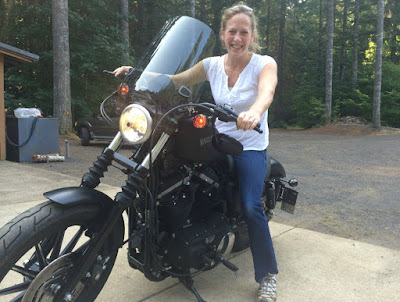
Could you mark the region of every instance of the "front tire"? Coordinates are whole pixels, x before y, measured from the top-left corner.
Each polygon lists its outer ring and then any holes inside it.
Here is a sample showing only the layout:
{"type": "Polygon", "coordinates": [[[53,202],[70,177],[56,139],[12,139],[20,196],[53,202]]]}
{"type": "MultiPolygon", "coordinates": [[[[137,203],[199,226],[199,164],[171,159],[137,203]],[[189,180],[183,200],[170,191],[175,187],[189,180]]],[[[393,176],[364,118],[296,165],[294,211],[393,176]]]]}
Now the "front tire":
{"type": "MultiPolygon", "coordinates": [[[[49,201],[38,205],[19,215],[0,229],[0,301],[27,301],[34,302],[53,301],[57,289],[58,281],[65,277],[73,266],[79,256],[79,252],[86,246],[98,229],[99,223],[100,205],[83,206],[79,205],[67,207],[49,201]]],[[[122,217],[114,228],[112,232],[107,238],[99,253],[99,257],[91,267],[85,278],[80,281],[81,291],[72,301],[88,302],[94,300],[100,292],[110,274],[116,258],[118,250],[123,240],[123,222],[122,217]]]]}

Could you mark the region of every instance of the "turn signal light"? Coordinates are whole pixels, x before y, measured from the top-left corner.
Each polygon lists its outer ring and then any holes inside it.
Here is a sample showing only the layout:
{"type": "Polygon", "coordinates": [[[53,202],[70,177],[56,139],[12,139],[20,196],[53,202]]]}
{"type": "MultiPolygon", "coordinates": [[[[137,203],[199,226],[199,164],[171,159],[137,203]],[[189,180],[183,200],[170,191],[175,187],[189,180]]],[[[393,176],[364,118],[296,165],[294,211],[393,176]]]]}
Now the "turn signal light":
{"type": "Polygon", "coordinates": [[[123,96],[126,96],[129,92],[129,86],[125,84],[121,84],[118,88],[118,92],[123,96]]]}
{"type": "Polygon", "coordinates": [[[200,115],[196,115],[193,119],[193,123],[194,127],[199,128],[203,128],[207,125],[208,121],[207,117],[205,115],[201,114],[200,115]]]}

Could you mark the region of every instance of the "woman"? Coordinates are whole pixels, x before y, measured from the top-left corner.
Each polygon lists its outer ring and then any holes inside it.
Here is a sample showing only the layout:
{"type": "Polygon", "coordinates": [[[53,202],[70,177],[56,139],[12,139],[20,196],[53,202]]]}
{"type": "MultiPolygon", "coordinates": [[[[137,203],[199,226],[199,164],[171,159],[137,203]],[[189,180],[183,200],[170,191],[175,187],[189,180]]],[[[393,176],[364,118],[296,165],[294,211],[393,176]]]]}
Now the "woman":
{"type": "MultiPolygon", "coordinates": [[[[249,230],[250,247],[252,252],[256,281],[260,283],[257,301],[276,301],[276,280],[275,276],[278,272],[277,265],[267,219],[264,213],[261,199],[265,176],[267,171],[266,161],[269,131],[267,122],[268,110],[273,100],[274,91],[277,84],[277,67],[275,62],[270,56],[261,56],[254,53],[258,50],[257,37],[257,21],[252,9],[241,3],[225,10],[222,17],[220,36],[228,54],[218,57],[208,58],[200,62],[192,68],[180,74],[172,76],[173,82],[191,84],[205,80],[209,81],[214,99],[217,104],[229,104],[236,112],[240,113],[236,124],[217,121],[216,126],[220,133],[224,133],[236,139],[242,143],[244,148],[243,154],[235,158],[238,173],[242,206],[249,230]],[[264,135],[251,131],[259,122],[264,135]]],[[[113,71],[116,76],[129,70],[131,66],[122,66],[113,71]]]]}

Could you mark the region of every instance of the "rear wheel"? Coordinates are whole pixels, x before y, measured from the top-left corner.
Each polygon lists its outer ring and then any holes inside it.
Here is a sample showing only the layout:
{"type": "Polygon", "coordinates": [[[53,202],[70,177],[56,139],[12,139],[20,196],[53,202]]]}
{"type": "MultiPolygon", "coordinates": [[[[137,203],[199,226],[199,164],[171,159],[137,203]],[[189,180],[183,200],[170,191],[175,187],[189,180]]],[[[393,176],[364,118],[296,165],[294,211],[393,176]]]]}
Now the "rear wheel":
{"type": "Polygon", "coordinates": [[[249,241],[248,228],[246,223],[244,221],[238,228],[235,233],[235,241],[234,245],[232,249],[232,252],[239,252],[249,247],[249,241]]]}
{"type": "MultiPolygon", "coordinates": [[[[55,302],[55,294],[60,290],[62,281],[76,264],[81,251],[86,247],[98,228],[95,222],[100,212],[100,207],[96,205],[75,206],[67,207],[48,201],[33,208],[21,214],[0,229],[0,301],[7,301],[38,302],[51,301],[55,302]]],[[[123,223],[122,218],[105,241],[96,260],[91,266],[89,270],[71,293],[70,301],[94,301],[104,285],[114,265],[118,250],[123,238],[123,223]]]]}
{"type": "MultiPolygon", "coordinates": [[[[241,225],[238,226],[238,228],[235,233],[235,242],[232,251],[235,252],[239,252],[243,250],[248,248],[250,245],[247,224],[243,221],[241,225]]],[[[269,221],[272,219],[273,213],[270,209],[266,211],[267,220],[269,221]]]]}
{"type": "Polygon", "coordinates": [[[88,128],[84,127],[82,129],[81,127],[80,134],[81,145],[84,146],[88,146],[89,144],[90,138],[90,134],[88,128]]]}

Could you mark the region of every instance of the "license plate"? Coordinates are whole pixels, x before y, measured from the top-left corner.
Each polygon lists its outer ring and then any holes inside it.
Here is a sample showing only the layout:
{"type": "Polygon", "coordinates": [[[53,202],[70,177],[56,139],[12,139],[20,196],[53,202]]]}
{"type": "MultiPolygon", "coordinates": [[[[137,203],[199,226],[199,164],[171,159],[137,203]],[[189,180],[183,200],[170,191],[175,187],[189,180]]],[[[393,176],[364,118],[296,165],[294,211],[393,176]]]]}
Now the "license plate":
{"type": "Polygon", "coordinates": [[[298,192],[292,189],[288,188],[284,187],[286,188],[283,188],[282,199],[281,210],[282,210],[291,214],[294,214],[295,207],[298,194],[298,192]]]}

